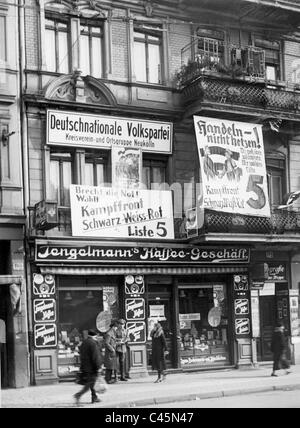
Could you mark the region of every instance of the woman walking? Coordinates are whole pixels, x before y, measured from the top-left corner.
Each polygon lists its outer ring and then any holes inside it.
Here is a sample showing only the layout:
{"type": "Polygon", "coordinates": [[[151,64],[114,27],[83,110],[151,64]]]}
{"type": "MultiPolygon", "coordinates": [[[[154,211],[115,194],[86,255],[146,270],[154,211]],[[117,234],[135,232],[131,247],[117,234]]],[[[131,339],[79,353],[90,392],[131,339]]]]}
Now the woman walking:
{"type": "Polygon", "coordinates": [[[290,369],[290,365],[286,355],[287,351],[286,343],[284,333],[284,325],[280,322],[278,322],[274,330],[272,338],[271,346],[271,350],[273,353],[273,370],[271,376],[277,377],[276,371],[281,369],[285,369],[287,375],[291,372],[287,369],[290,369]]]}
{"type": "Polygon", "coordinates": [[[166,376],[165,372],[166,368],[165,355],[168,353],[167,348],[165,336],[161,324],[159,322],[155,323],[152,332],[151,330],[152,346],[152,369],[158,371],[158,377],[155,383],[161,382],[165,380],[166,376]]]}

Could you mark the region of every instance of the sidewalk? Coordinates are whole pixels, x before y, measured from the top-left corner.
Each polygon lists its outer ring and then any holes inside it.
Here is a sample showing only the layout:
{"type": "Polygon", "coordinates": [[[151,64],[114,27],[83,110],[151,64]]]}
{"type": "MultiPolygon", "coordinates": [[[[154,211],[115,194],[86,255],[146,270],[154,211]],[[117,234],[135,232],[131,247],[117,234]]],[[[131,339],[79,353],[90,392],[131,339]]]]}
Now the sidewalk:
{"type": "MultiPolygon", "coordinates": [[[[291,367],[292,374],[285,375],[283,371],[278,372],[279,377],[271,377],[271,366],[236,370],[232,369],[209,372],[196,372],[173,374],[169,374],[165,382],[157,384],[153,383],[157,376],[150,376],[139,379],[132,379],[127,382],[120,382],[108,386],[108,390],[105,394],[100,396],[102,402],[91,405],[90,400],[90,393],[86,393],[81,400],[81,406],[109,408],[144,407],[155,404],[159,404],[163,407],[168,407],[169,402],[213,398],[276,390],[298,390],[300,406],[300,365],[291,367]]],[[[60,383],[55,385],[39,386],[33,386],[21,389],[6,389],[1,391],[1,399],[0,404],[3,408],[22,407],[44,408],[51,407],[76,407],[72,395],[79,390],[80,386],[73,383],[60,383]]]]}

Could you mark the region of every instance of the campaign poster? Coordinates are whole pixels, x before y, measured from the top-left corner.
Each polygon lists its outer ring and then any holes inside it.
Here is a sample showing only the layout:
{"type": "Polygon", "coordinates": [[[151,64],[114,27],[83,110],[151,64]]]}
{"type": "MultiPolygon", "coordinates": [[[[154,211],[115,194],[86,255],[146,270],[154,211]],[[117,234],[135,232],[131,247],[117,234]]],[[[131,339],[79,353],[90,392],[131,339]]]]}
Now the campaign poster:
{"type": "Polygon", "coordinates": [[[262,129],[262,125],[204,117],[194,116],[194,124],[199,156],[203,189],[203,208],[216,211],[256,216],[270,217],[270,208],[268,196],[267,180],[262,129]]]}
{"type": "Polygon", "coordinates": [[[142,152],[140,149],[123,147],[112,147],[112,187],[129,188],[139,188],[141,184],[142,180],[142,152]]]}
{"type": "Polygon", "coordinates": [[[174,239],[174,225],[172,201],[172,195],[171,191],[135,189],[114,188],[79,185],[70,185],[71,212],[72,232],[72,236],[91,237],[109,237],[143,239],[174,239]]]}

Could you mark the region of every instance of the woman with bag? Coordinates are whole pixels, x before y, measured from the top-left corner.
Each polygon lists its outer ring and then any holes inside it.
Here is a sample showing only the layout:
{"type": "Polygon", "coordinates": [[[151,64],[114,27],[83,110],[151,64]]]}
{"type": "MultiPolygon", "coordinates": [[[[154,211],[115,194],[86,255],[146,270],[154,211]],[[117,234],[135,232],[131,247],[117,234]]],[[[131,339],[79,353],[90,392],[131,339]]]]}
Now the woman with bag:
{"type": "Polygon", "coordinates": [[[150,334],[152,339],[152,369],[158,371],[158,377],[155,382],[156,383],[163,382],[166,378],[165,372],[166,368],[165,355],[168,353],[167,348],[165,336],[161,325],[158,321],[154,325],[153,329],[150,334]]]}

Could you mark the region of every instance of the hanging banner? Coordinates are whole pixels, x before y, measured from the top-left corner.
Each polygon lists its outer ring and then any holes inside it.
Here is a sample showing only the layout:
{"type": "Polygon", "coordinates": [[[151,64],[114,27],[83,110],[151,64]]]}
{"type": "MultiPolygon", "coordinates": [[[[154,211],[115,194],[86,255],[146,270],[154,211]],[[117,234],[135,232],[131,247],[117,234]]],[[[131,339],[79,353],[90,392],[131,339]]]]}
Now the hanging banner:
{"type": "Polygon", "coordinates": [[[142,153],[140,149],[129,148],[121,147],[112,147],[112,187],[129,188],[139,188],[142,182],[142,153]]]}
{"type": "Polygon", "coordinates": [[[172,195],[171,191],[128,189],[101,187],[77,185],[70,185],[72,233],[73,236],[96,237],[109,237],[143,239],[174,239],[174,231],[172,201],[172,195]]]}
{"type": "Polygon", "coordinates": [[[264,149],[262,131],[262,126],[257,124],[223,120],[198,116],[194,116],[194,123],[200,163],[203,188],[203,208],[221,212],[237,213],[246,215],[270,217],[264,149]]]}

